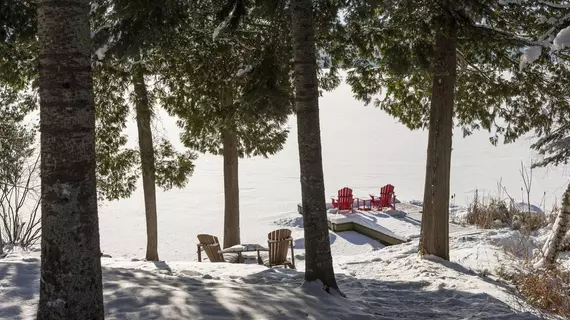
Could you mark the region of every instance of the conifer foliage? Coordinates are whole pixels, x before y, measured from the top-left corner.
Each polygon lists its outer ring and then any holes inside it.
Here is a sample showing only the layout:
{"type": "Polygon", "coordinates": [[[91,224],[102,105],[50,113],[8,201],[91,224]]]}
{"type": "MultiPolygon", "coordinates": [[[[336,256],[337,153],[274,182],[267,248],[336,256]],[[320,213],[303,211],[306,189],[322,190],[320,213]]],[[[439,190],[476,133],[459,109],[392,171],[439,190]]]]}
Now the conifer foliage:
{"type": "Polygon", "coordinates": [[[449,257],[446,248],[449,193],[449,170],[437,171],[432,160],[443,161],[438,167],[448,167],[451,159],[451,141],[445,141],[445,147],[436,153],[434,148],[439,146],[438,139],[451,134],[453,125],[462,126],[465,136],[478,129],[485,129],[495,133],[490,142],[497,143],[501,134],[508,143],[536,127],[533,123],[547,124],[549,115],[543,112],[545,105],[568,106],[563,83],[552,77],[554,68],[566,73],[567,67],[546,59],[525,68],[520,63],[525,56],[520,49],[534,45],[533,41],[523,36],[525,23],[523,10],[507,1],[412,1],[383,0],[352,3],[347,10],[345,43],[349,44],[344,55],[345,64],[354,68],[348,74],[347,80],[357,97],[367,103],[372,103],[396,117],[411,129],[429,127],[428,162],[424,194],[424,215],[421,238],[445,235],[427,253],[437,252],[443,258],[449,257]],[[442,34],[439,21],[443,15],[453,22],[453,36],[456,40],[455,49],[455,58],[446,60],[446,66],[441,65],[438,36],[442,34]],[[455,78],[455,85],[450,91],[452,103],[443,109],[434,108],[438,87],[446,81],[437,77],[444,71],[455,78]],[[446,120],[443,126],[442,111],[451,112],[453,122],[446,120]],[[434,227],[429,218],[436,215],[439,227],[434,227]],[[429,214],[430,208],[438,208],[429,214]]]}
{"type": "Polygon", "coordinates": [[[240,0],[229,4],[225,1],[203,1],[192,13],[190,26],[181,32],[181,36],[164,56],[163,64],[168,70],[163,72],[159,82],[163,90],[160,96],[161,104],[180,119],[178,123],[182,131],[181,139],[186,146],[200,152],[224,156],[224,193],[225,199],[224,248],[240,243],[239,224],[239,204],[238,159],[251,156],[267,157],[281,150],[289,132],[285,124],[292,111],[292,92],[289,38],[286,16],[283,9],[284,1],[276,1],[275,4],[254,6],[247,13],[239,11],[240,27],[236,25],[240,0]]]}

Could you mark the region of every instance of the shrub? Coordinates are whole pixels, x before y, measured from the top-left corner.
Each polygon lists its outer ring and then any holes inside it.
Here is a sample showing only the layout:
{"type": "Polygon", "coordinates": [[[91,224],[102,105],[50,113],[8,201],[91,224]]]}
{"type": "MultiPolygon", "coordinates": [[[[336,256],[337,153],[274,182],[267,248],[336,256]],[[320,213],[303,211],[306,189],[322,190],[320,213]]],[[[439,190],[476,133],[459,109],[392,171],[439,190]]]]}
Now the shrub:
{"type": "Polygon", "coordinates": [[[466,224],[474,225],[480,228],[487,229],[509,227],[514,230],[535,231],[548,225],[548,220],[546,216],[541,214],[525,212],[520,211],[514,206],[508,205],[507,201],[503,200],[498,197],[490,197],[480,198],[476,190],[475,195],[473,200],[469,206],[468,211],[465,217],[466,224]]]}
{"type": "Polygon", "coordinates": [[[535,307],[567,318],[570,317],[570,272],[563,270],[558,267],[548,269],[540,269],[514,275],[513,280],[519,291],[528,303],[535,307]]]}
{"type": "Polygon", "coordinates": [[[27,167],[22,167],[21,171],[13,173],[13,179],[8,179],[4,181],[0,181],[0,227],[1,237],[4,245],[17,246],[25,248],[32,246],[39,240],[40,236],[41,218],[39,214],[40,200],[41,200],[39,187],[33,184],[37,179],[39,156],[34,163],[27,167]]]}
{"type": "Polygon", "coordinates": [[[465,219],[467,224],[475,225],[481,228],[487,229],[501,227],[506,224],[511,224],[513,216],[517,212],[511,208],[509,208],[504,200],[493,197],[480,198],[477,191],[475,191],[475,196],[472,202],[469,206],[465,219]]]}
{"type": "Polygon", "coordinates": [[[534,231],[538,230],[547,226],[549,222],[547,216],[535,213],[521,212],[517,212],[513,214],[513,222],[511,225],[512,227],[515,223],[514,221],[520,221],[520,228],[526,231],[534,231]]]}

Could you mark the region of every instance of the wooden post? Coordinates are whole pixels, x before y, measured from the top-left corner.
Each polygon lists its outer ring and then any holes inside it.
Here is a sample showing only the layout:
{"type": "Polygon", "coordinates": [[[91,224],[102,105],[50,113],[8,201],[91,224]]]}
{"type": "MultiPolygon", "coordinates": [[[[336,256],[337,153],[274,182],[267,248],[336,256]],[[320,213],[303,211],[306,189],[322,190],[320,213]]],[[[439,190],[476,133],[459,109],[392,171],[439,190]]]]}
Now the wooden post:
{"type": "Polygon", "coordinates": [[[201,262],[201,245],[199,244],[197,244],[197,248],[198,262],[201,262]]]}

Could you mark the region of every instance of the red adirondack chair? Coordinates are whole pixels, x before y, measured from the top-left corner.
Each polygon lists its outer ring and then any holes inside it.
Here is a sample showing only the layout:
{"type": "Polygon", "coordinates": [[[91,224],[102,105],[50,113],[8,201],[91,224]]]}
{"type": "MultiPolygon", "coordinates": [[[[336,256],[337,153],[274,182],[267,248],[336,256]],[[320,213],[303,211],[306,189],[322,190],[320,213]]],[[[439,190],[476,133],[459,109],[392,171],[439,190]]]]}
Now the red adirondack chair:
{"type": "Polygon", "coordinates": [[[337,199],[333,198],[332,199],[332,203],[333,207],[338,209],[340,211],[348,211],[353,214],[353,203],[354,201],[352,193],[352,189],[348,188],[349,187],[344,187],[338,191],[338,194],[337,199]]]}
{"type": "Polygon", "coordinates": [[[385,207],[389,207],[395,210],[395,201],[396,199],[394,191],[394,185],[388,184],[380,189],[380,196],[370,195],[371,199],[371,206],[376,207],[381,210],[385,207]]]}

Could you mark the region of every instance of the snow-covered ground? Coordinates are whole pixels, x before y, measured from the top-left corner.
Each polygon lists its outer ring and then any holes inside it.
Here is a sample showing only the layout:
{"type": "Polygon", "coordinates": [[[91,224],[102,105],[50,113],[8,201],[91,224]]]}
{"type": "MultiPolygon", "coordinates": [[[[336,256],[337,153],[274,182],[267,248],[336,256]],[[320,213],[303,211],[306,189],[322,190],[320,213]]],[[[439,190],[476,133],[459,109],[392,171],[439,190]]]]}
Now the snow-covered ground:
{"type": "MultiPolygon", "coordinates": [[[[489,238],[500,234],[494,230],[451,238],[451,262],[446,262],[431,256],[422,260],[417,254],[417,240],[400,245],[380,249],[369,242],[358,243],[363,237],[351,232],[342,233],[331,237],[341,236],[352,244],[341,249],[342,245],[335,246],[334,259],[339,285],[346,298],[326,294],[317,284],[303,285],[303,264],[299,263],[300,270],[269,268],[260,265],[177,261],[146,262],[136,259],[102,258],[106,319],[352,319],[538,319],[537,314],[513,293],[513,288],[495,278],[497,268],[508,260],[505,250],[490,243],[489,238]],[[361,246],[360,252],[353,250],[361,246]]],[[[0,261],[0,319],[34,319],[39,289],[39,252],[14,251],[0,261]]],[[[510,235],[505,231],[503,238],[510,235]]]]}
{"type": "MultiPolygon", "coordinates": [[[[450,262],[433,257],[421,258],[417,255],[419,224],[409,220],[417,214],[417,206],[401,202],[395,217],[381,213],[370,213],[378,224],[385,223],[395,234],[402,233],[413,240],[404,244],[386,247],[373,240],[353,231],[329,234],[338,283],[346,298],[327,294],[316,284],[303,284],[304,257],[303,224],[302,218],[297,212],[274,220],[267,228],[290,228],[294,233],[297,270],[274,268],[253,264],[238,264],[185,261],[172,261],[148,262],[138,259],[111,257],[102,257],[106,319],[393,319],[538,319],[541,314],[531,308],[516,294],[513,287],[499,279],[499,270],[520,267],[522,261],[538,256],[547,235],[546,229],[527,235],[509,229],[483,230],[451,224],[450,262]]],[[[0,319],[34,319],[38,299],[40,258],[39,251],[8,250],[8,256],[0,261],[0,319]]],[[[564,253],[561,258],[563,265],[570,270],[570,253],[564,253]]]]}

